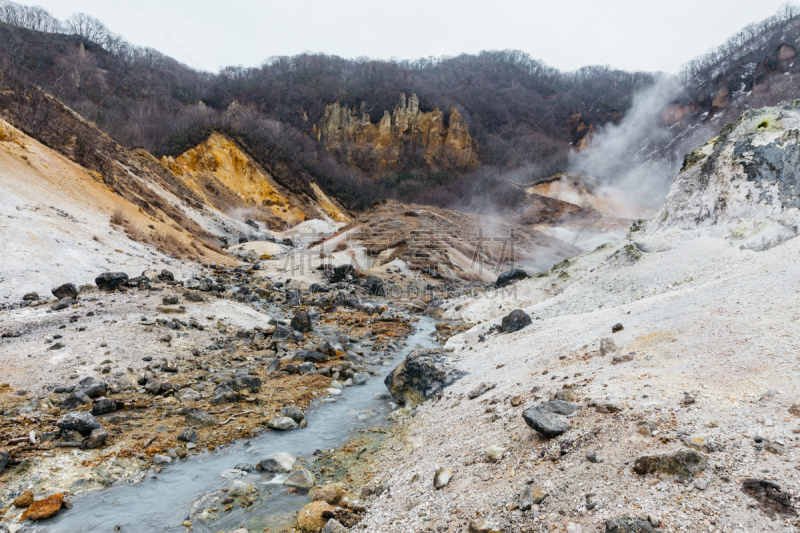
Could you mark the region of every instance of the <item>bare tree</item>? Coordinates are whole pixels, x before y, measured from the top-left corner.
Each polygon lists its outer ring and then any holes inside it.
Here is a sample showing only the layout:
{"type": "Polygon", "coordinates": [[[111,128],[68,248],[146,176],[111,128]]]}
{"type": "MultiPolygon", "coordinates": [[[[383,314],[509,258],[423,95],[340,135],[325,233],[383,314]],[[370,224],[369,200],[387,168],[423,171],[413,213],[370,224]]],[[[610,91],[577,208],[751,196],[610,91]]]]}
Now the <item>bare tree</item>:
{"type": "Polygon", "coordinates": [[[99,20],[84,13],[77,13],[70,16],[66,21],[66,31],[71,34],[77,35],[95,43],[103,45],[108,37],[110,33],[106,26],[99,20]]]}

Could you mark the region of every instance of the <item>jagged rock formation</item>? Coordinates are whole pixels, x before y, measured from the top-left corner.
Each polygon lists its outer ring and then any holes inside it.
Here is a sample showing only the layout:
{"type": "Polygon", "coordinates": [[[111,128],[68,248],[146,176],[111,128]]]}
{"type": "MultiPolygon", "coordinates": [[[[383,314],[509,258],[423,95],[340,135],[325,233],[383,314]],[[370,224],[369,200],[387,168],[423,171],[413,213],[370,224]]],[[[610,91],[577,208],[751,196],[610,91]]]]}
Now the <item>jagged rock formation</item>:
{"type": "Polygon", "coordinates": [[[302,193],[294,194],[276,182],[272,175],[249,157],[234,141],[215,131],[206,140],[175,158],[165,156],[160,160],[168,169],[183,180],[205,203],[225,213],[240,209],[246,210],[249,218],[264,222],[269,229],[283,230],[312,218],[318,218],[333,222],[347,222],[351,219],[338,204],[330,198],[315,184],[310,185],[315,198],[302,193]]]}
{"type": "Polygon", "coordinates": [[[728,238],[746,249],[763,250],[773,247],[797,235],[800,227],[800,185],[796,179],[800,168],[800,102],[787,106],[748,111],[738,120],[726,126],[718,136],[686,156],[683,168],[672,188],[664,206],[654,219],[654,231],[662,231],[669,228],[693,229],[699,227],[708,228],[715,236],[728,238]]]}
{"type": "Polygon", "coordinates": [[[478,145],[470,136],[466,123],[456,108],[451,108],[447,125],[442,111],[436,108],[429,112],[422,112],[419,108],[419,98],[413,93],[409,99],[402,93],[398,103],[391,115],[387,109],[378,123],[372,123],[369,116],[362,107],[361,111],[334,103],[327,106],[320,122],[312,127],[312,131],[319,141],[324,143],[327,149],[347,163],[367,171],[380,173],[422,167],[429,170],[444,169],[470,170],[478,165],[478,145]]]}

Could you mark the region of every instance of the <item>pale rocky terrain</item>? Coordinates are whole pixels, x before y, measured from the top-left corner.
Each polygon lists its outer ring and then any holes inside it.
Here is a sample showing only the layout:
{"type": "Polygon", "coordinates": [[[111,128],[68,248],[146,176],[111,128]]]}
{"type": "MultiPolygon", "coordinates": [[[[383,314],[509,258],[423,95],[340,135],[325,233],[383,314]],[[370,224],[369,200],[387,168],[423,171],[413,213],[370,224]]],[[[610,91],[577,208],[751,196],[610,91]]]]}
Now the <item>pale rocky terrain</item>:
{"type": "Polygon", "coordinates": [[[796,531],[800,475],[797,468],[800,400],[794,379],[798,370],[800,299],[797,263],[800,245],[796,237],[800,212],[785,185],[794,183],[798,108],[788,107],[751,112],[689,158],[662,210],[646,223],[634,227],[623,241],[566,261],[546,274],[473,299],[446,302],[444,316],[463,318],[477,326],[447,341],[454,367],[467,374],[445,390],[441,399],[422,403],[382,460],[388,491],[376,499],[357,531],[465,531],[470,523],[475,531],[609,531],[606,521],[625,514],[651,518],[649,529],[621,529],[612,531],[736,531],[796,531]],[[521,412],[557,395],[581,406],[570,418],[571,430],[548,440],[526,425],[521,412]],[[639,475],[632,468],[639,457],[696,449],[705,456],[708,467],[685,480],[662,473],[639,475]],[[746,478],[773,482],[786,494],[783,506],[753,497],[742,489],[746,478]],[[514,333],[490,331],[510,309],[523,308],[533,319],[532,324],[514,333]],[[754,145],[775,156],[771,175],[758,181],[744,170],[760,156],[754,145]],[[519,493],[530,483],[549,495],[529,511],[519,510],[519,493]],[[443,489],[434,489],[434,472],[441,468],[453,469],[453,478],[443,489]],[[491,445],[505,449],[499,462],[488,462],[485,454],[491,445]],[[468,396],[484,382],[494,387],[472,400],[468,396]],[[625,329],[611,333],[617,323],[625,329]]]}

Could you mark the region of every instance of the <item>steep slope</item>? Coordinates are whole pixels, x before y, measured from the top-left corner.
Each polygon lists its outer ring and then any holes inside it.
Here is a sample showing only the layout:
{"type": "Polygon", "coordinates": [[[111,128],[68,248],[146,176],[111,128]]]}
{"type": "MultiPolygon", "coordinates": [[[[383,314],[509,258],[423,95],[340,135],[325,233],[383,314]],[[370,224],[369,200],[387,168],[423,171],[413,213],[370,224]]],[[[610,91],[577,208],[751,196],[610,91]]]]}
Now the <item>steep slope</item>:
{"type": "Polygon", "coordinates": [[[210,262],[227,262],[228,258],[210,248],[197,236],[176,229],[169,220],[164,221],[149,215],[138,206],[117,194],[103,182],[101,176],[85,169],[17,130],[4,121],[0,121],[0,239],[3,245],[0,267],[0,295],[14,303],[28,292],[37,292],[47,297],[51,288],[66,282],[91,283],[96,275],[108,271],[126,271],[137,274],[145,270],[159,270],[166,267],[179,272],[190,268],[164,254],[180,257],[188,255],[210,262]],[[144,242],[151,243],[163,253],[148,246],[144,242]]]}
{"type": "Polygon", "coordinates": [[[303,193],[293,194],[276,182],[273,177],[250,158],[235,142],[216,131],[205,141],[175,158],[164,156],[161,160],[164,165],[183,180],[186,185],[208,205],[226,214],[236,213],[239,218],[248,218],[263,222],[268,229],[283,230],[309,219],[318,218],[333,222],[347,222],[351,219],[338,204],[330,198],[314,183],[310,184],[314,199],[303,193]]]}
{"type": "Polygon", "coordinates": [[[478,298],[459,298],[444,305],[446,317],[459,316],[479,325],[447,342],[453,366],[466,375],[445,391],[441,400],[421,404],[384,456],[375,484],[387,483],[392,493],[376,498],[361,531],[422,531],[430,515],[449,530],[480,529],[493,531],[618,530],[622,516],[643,517],[639,530],[796,531],[798,480],[794,466],[799,457],[796,433],[799,393],[793,384],[798,343],[794,322],[800,315],[800,298],[795,290],[800,239],[760,239],[759,234],[787,236],[800,220],[800,213],[786,187],[797,183],[799,149],[796,142],[800,109],[788,107],[748,113],[703,150],[702,161],[679,176],[662,212],[631,231],[624,241],[566,261],[545,275],[478,298]],[[521,412],[554,398],[576,402],[564,432],[549,439],[526,425],[521,412]],[[501,317],[517,307],[535,317],[532,324],[514,333],[497,332],[501,317]],[[744,215],[764,228],[748,238],[730,231],[744,215]],[[448,486],[437,491],[430,481],[438,468],[451,468],[454,474],[448,486]],[[531,506],[521,495],[532,482],[540,499],[531,506]],[[489,445],[502,448],[497,460],[488,458],[489,445]]]}

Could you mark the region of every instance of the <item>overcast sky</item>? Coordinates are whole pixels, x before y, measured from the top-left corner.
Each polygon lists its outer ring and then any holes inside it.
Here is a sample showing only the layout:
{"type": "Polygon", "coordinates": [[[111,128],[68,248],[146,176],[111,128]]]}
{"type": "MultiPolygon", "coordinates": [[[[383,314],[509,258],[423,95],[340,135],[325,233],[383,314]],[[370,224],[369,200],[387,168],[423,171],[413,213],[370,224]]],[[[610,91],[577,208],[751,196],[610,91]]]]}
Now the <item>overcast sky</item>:
{"type": "Polygon", "coordinates": [[[482,50],[520,49],[556,68],[571,70],[585,65],[606,64],[620,69],[677,72],[682,64],[721,43],[744,26],[774,14],[784,0],[495,0],[482,2],[469,0],[410,0],[398,1],[338,0],[16,0],[23,4],[41,5],[62,20],[73,12],[85,12],[103,21],[111,30],[137,45],[153,47],[193,67],[213,71],[228,65],[256,66],[273,55],[292,55],[308,51],[351,57],[392,58],[404,59],[478,52],[482,50]]]}

